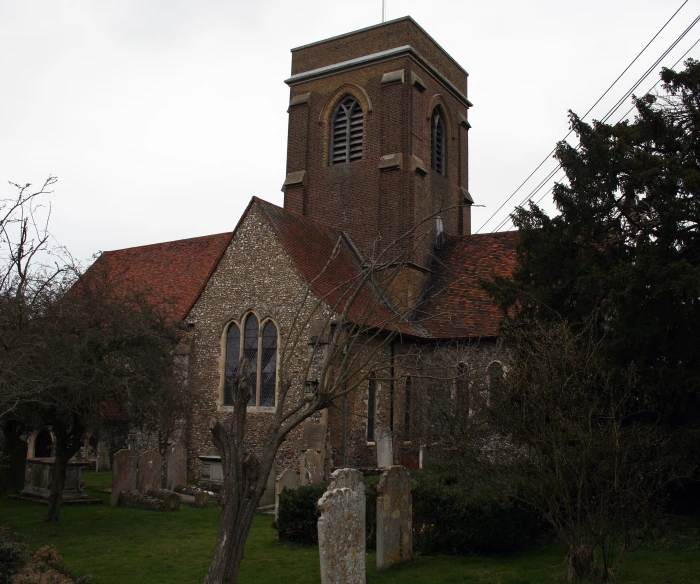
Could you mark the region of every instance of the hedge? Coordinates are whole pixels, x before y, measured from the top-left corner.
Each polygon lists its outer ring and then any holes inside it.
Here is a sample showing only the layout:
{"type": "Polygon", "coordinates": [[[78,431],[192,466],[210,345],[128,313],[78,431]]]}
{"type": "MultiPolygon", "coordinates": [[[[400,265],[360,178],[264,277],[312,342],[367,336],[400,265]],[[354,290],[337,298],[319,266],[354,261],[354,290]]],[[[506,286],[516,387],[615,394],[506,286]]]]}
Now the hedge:
{"type": "MultiPolygon", "coordinates": [[[[416,471],[412,473],[414,549],[423,554],[508,553],[518,551],[541,538],[546,531],[542,520],[534,511],[514,499],[503,496],[478,477],[467,476],[457,471],[444,470],[440,471],[416,471]]],[[[315,505],[327,488],[326,483],[302,487],[295,491],[284,491],[280,497],[278,518],[275,525],[280,541],[312,544],[317,542],[317,521],[320,513],[315,505]]],[[[365,480],[367,507],[366,513],[367,547],[374,550],[376,538],[376,490],[378,476],[366,476],[365,480]]]]}

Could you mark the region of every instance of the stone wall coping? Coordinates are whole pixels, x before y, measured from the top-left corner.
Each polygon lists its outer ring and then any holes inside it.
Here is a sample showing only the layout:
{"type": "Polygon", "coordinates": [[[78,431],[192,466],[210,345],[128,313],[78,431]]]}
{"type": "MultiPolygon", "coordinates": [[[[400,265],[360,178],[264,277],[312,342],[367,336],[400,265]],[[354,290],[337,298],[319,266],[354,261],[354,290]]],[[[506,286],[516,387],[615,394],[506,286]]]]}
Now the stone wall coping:
{"type": "Polygon", "coordinates": [[[427,61],[409,44],[399,47],[356,58],[293,75],[284,81],[291,86],[314,79],[330,76],[342,72],[364,67],[370,63],[387,61],[404,56],[408,56],[412,58],[427,70],[451,91],[455,97],[468,107],[473,105],[462,92],[458,89],[432,65],[427,61]]]}

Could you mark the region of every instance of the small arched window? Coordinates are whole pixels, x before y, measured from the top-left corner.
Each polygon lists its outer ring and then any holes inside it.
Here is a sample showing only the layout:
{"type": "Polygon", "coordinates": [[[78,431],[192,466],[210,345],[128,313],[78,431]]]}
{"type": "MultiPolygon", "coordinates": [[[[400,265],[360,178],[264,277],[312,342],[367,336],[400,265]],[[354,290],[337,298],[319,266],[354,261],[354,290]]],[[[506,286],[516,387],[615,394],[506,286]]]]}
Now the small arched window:
{"type": "Polygon", "coordinates": [[[227,330],[226,339],[225,360],[224,383],[224,396],[223,405],[228,406],[233,405],[233,385],[235,382],[240,356],[240,331],[237,323],[231,323],[227,330]]]}
{"type": "Polygon", "coordinates": [[[363,143],[363,112],[360,103],[351,95],[345,95],[337,105],[332,118],[331,145],[331,164],[336,165],[362,159],[363,143]]]}
{"type": "Polygon", "coordinates": [[[431,168],[436,172],[445,176],[446,147],[444,115],[441,107],[437,106],[433,111],[431,118],[431,168]]]}
{"type": "Polygon", "coordinates": [[[368,398],[367,405],[368,409],[367,414],[367,442],[375,442],[375,429],[376,407],[376,376],[374,373],[370,373],[368,384],[368,398]]]}

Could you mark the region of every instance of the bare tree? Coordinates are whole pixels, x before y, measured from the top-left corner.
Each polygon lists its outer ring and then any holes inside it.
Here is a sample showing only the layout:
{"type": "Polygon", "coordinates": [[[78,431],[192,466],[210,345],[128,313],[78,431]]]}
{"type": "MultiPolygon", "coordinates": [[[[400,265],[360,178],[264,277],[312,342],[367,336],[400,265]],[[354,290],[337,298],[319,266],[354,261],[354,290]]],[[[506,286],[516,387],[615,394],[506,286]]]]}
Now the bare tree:
{"type": "Polygon", "coordinates": [[[2,261],[0,296],[0,402],[3,406],[3,421],[11,437],[17,438],[16,428],[10,426],[20,421],[30,427],[50,426],[55,436],[54,479],[45,521],[57,522],[68,460],[81,448],[87,430],[115,413],[130,418],[149,407],[162,393],[162,386],[170,384],[173,374],[173,351],[179,336],[160,308],[152,304],[144,293],[120,286],[107,271],[91,270],[89,275],[81,276],[79,268],[67,253],[53,245],[48,228],[49,213],[41,214],[41,196],[48,194],[56,179],[51,176],[39,191],[31,192],[28,185],[18,187],[18,197],[5,203],[0,232],[5,249],[2,261]]]}
{"type": "Polygon", "coordinates": [[[551,525],[565,548],[569,581],[610,579],[637,536],[657,518],[659,493],[664,481],[663,456],[666,443],[659,429],[647,419],[648,411],[637,390],[634,371],[611,371],[606,365],[599,342],[593,342],[591,334],[573,334],[565,323],[536,324],[516,329],[512,337],[512,363],[497,392],[492,395],[488,410],[499,438],[482,459],[492,474],[527,486],[518,495],[540,512],[551,525]]]}
{"type": "MultiPolygon", "coordinates": [[[[221,456],[224,476],[223,486],[224,502],[220,528],[205,584],[235,583],[253,518],[263,493],[278,450],[291,431],[315,413],[333,406],[367,380],[371,370],[379,375],[389,375],[388,346],[406,327],[409,315],[415,311],[416,304],[403,303],[399,309],[387,302],[381,291],[391,288],[410,254],[401,255],[393,253],[397,246],[391,245],[373,259],[365,262],[357,272],[321,295],[312,291],[313,281],[297,308],[291,329],[287,332],[280,349],[279,381],[275,411],[263,434],[262,452],[257,456],[246,450],[245,439],[247,405],[251,396],[250,365],[244,357],[241,361],[235,377],[225,381],[233,397],[233,414],[222,421],[214,419],[211,424],[213,441],[221,456]],[[304,384],[311,376],[319,382],[314,391],[306,394],[304,384]],[[310,329],[316,341],[309,353],[308,341],[310,329]],[[376,284],[381,279],[381,288],[376,284]]],[[[337,253],[344,241],[341,235],[323,271],[331,269],[337,253]]]]}

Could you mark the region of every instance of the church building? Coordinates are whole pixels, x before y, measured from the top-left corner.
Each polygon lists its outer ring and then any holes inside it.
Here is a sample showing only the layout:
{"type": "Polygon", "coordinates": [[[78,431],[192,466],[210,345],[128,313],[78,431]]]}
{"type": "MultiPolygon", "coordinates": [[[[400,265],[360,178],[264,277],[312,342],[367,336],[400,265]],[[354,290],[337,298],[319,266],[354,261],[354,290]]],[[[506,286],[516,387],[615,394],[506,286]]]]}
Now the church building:
{"type": "Polygon", "coordinates": [[[333,406],[311,417],[290,433],[280,449],[273,473],[292,468],[300,473],[302,483],[340,466],[376,467],[378,429],[387,429],[393,437],[393,462],[417,466],[419,444],[411,441],[412,400],[407,361],[417,348],[437,348],[446,343],[495,342],[500,321],[497,308],[479,285],[480,279],[510,274],[515,266],[516,231],[472,236],[469,184],[469,108],[467,72],[409,16],[293,49],[288,102],[289,126],[283,208],[254,196],[232,232],[102,253],[94,266],[118,271],[129,285],[139,285],[157,301],[166,300],[171,317],[186,324],[186,337],[176,356],[196,405],[181,439],[186,444],[192,478],[208,474],[207,457],[215,455],[209,429],[210,419],[230,416],[232,402],[227,380],[232,379],[242,356],[250,361],[252,394],[247,413],[249,448],[259,449],[282,389],[292,402],[318,389],[323,350],[337,326],[361,323],[367,342],[360,348],[387,365],[378,370],[357,372],[358,383],[333,406]],[[381,343],[383,333],[392,335],[389,343],[381,343]]]}

